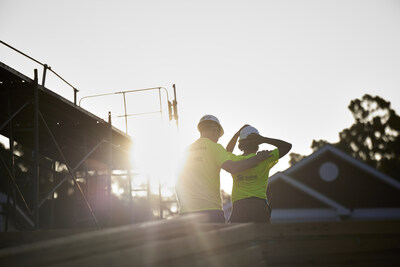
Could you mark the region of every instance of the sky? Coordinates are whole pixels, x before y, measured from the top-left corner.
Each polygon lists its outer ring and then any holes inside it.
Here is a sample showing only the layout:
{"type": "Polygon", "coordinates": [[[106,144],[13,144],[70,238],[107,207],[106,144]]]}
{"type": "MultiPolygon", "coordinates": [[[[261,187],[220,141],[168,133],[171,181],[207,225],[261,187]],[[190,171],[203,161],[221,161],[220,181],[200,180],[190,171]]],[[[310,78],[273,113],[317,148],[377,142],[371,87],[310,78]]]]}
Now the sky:
{"type": "MultiPolygon", "coordinates": [[[[162,176],[164,168],[158,162],[178,157],[179,151],[199,137],[196,126],[201,116],[208,114],[217,115],[226,133],[219,141],[224,147],[236,131],[244,124],[252,124],[264,136],[285,140],[293,144],[292,152],[308,155],[312,152],[310,146],[313,139],[323,139],[333,142],[338,141],[338,133],[352,124],[353,119],[347,107],[352,99],[360,98],[365,94],[377,95],[391,102],[396,112],[400,113],[400,1],[378,0],[314,1],[224,0],[102,1],[0,0],[0,39],[47,65],[79,90],[78,99],[86,96],[146,88],[163,87],[160,99],[157,90],[127,94],[128,114],[158,111],[161,100],[163,113],[129,117],[128,132],[139,144],[137,149],[149,168],[157,169],[162,176]],[[167,91],[169,100],[173,100],[172,84],[176,84],[179,116],[179,129],[168,121],[166,109],[167,91]],[[178,146],[178,152],[170,152],[178,146]]],[[[124,120],[116,116],[123,114],[122,94],[107,98],[101,97],[82,100],[81,106],[104,119],[111,110],[114,125],[125,132],[124,120]]],[[[38,68],[41,76],[42,67],[0,44],[0,61],[32,78],[34,68],[38,68]]],[[[45,86],[72,101],[73,90],[48,73],[45,86]]],[[[288,154],[271,170],[271,174],[288,169],[288,154]]],[[[230,191],[231,179],[223,170],[221,183],[225,191],[230,191]]]]}

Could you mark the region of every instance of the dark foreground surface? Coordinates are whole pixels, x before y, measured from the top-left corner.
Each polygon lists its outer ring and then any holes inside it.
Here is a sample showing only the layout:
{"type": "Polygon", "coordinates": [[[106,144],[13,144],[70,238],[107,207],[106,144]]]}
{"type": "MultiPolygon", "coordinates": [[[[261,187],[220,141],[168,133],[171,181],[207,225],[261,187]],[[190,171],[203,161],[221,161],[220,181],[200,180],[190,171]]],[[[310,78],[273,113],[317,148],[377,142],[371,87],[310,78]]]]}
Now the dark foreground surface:
{"type": "Polygon", "coordinates": [[[365,221],[310,223],[294,223],[266,225],[262,224],[211,224],[199,222],[198,218],[187,216],[170,220],[123,226],[99,230],[87,229],[0,233],[0,266],[191,266],[337,266],[400,266],[400,221],[365,221]]]}

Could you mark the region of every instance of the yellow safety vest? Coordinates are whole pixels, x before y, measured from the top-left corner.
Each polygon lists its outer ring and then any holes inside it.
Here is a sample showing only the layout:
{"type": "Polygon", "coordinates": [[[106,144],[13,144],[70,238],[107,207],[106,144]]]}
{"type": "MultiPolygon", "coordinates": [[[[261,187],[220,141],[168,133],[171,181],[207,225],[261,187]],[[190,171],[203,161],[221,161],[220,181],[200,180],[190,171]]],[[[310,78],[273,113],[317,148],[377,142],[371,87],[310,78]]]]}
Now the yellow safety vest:
{"type": "MultiPolygon", "coordinates": [[[[261,162],[256,166],[250,169],[232,175],[233,181],[232,193],[231,197],[233,202],[242,199],[250,197],[257,197],[262,199],[266,199],[266,193],[268,182],[269,174],[269,170],[278,162],[279,158],[279,152],[277,148],[271,152],[272,156],[265,160],[261,162]]],[[[255,153],[244,156],[238,156],[232,160],[234,161],[246,159],[255,156],[255,153]]]]}
{"type": "Polygon", "coordinates": [[[200,138],[187,149],[182,171],[179,175],[176,187],[176,193],[178,198],[180,209],[180,213],[209,210],[222,210],[222,204],[220,190],[220,174],[221,166],[225,161],[234,159],[236,156],[229,152],[227,152],[223,146],[214,142],[207,138],[200,138]]]}

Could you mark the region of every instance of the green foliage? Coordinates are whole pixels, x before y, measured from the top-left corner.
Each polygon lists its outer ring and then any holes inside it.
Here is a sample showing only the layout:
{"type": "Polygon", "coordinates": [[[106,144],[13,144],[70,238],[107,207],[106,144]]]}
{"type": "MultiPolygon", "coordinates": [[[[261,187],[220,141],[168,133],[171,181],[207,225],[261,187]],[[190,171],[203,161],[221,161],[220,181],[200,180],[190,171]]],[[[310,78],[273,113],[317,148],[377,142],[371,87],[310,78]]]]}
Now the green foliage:
{"type": "MultiPolygon", "coordinates": [[[[366,94],[360,99],[356,99],[351,101],[348,107],[354,118],[355,122],[350,127],[343,130],[339,133],[339,142],[331,144],[354,157],[363,161],[369,165],[394,178],[400,180],[400,118],[390,106],[390,102],[385,100],[378,96],[373,96],[366,94]]],[[[323,140],[313,140],[311,147],[314,152],[329,142],[323,140]]],[[[294,153],[290,153],[291,158],[290,163],[292,165],[301,160],[304,156],[294,153]]]]}
{"type": "Polygon", "coordinates": [[[293,152],[289,154],[290,158],[289,163],[291,166],[302,160],[302,159],[306,157],[306,156],[296,153],[293,152]]]}

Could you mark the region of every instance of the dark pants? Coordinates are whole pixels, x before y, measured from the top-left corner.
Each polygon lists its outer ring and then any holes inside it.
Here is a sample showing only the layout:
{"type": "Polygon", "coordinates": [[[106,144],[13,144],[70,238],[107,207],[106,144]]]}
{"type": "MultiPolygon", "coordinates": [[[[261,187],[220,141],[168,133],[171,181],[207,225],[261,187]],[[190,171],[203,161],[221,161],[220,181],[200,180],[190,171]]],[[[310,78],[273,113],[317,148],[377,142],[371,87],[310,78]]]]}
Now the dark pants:
{"type": "Polygon", "coordinates": [[[251,197],[236,201],[233,203],[231,216],[230,217],[229,222],[234,223],[254,222],[261,223],[270,223],[270,218],[271,210],[265,199],[261,199],[256,197],[251,197]]]}
{"type": "Polygon", "coordinates": [[[205,210],[207,211],[188,212],[180,215],[195,214],[200,214],[204,215],[204,219],[200,220],[203,222],[216,223],[225,223],[225,221],[224,212],[221,210],[205,210]]]}

